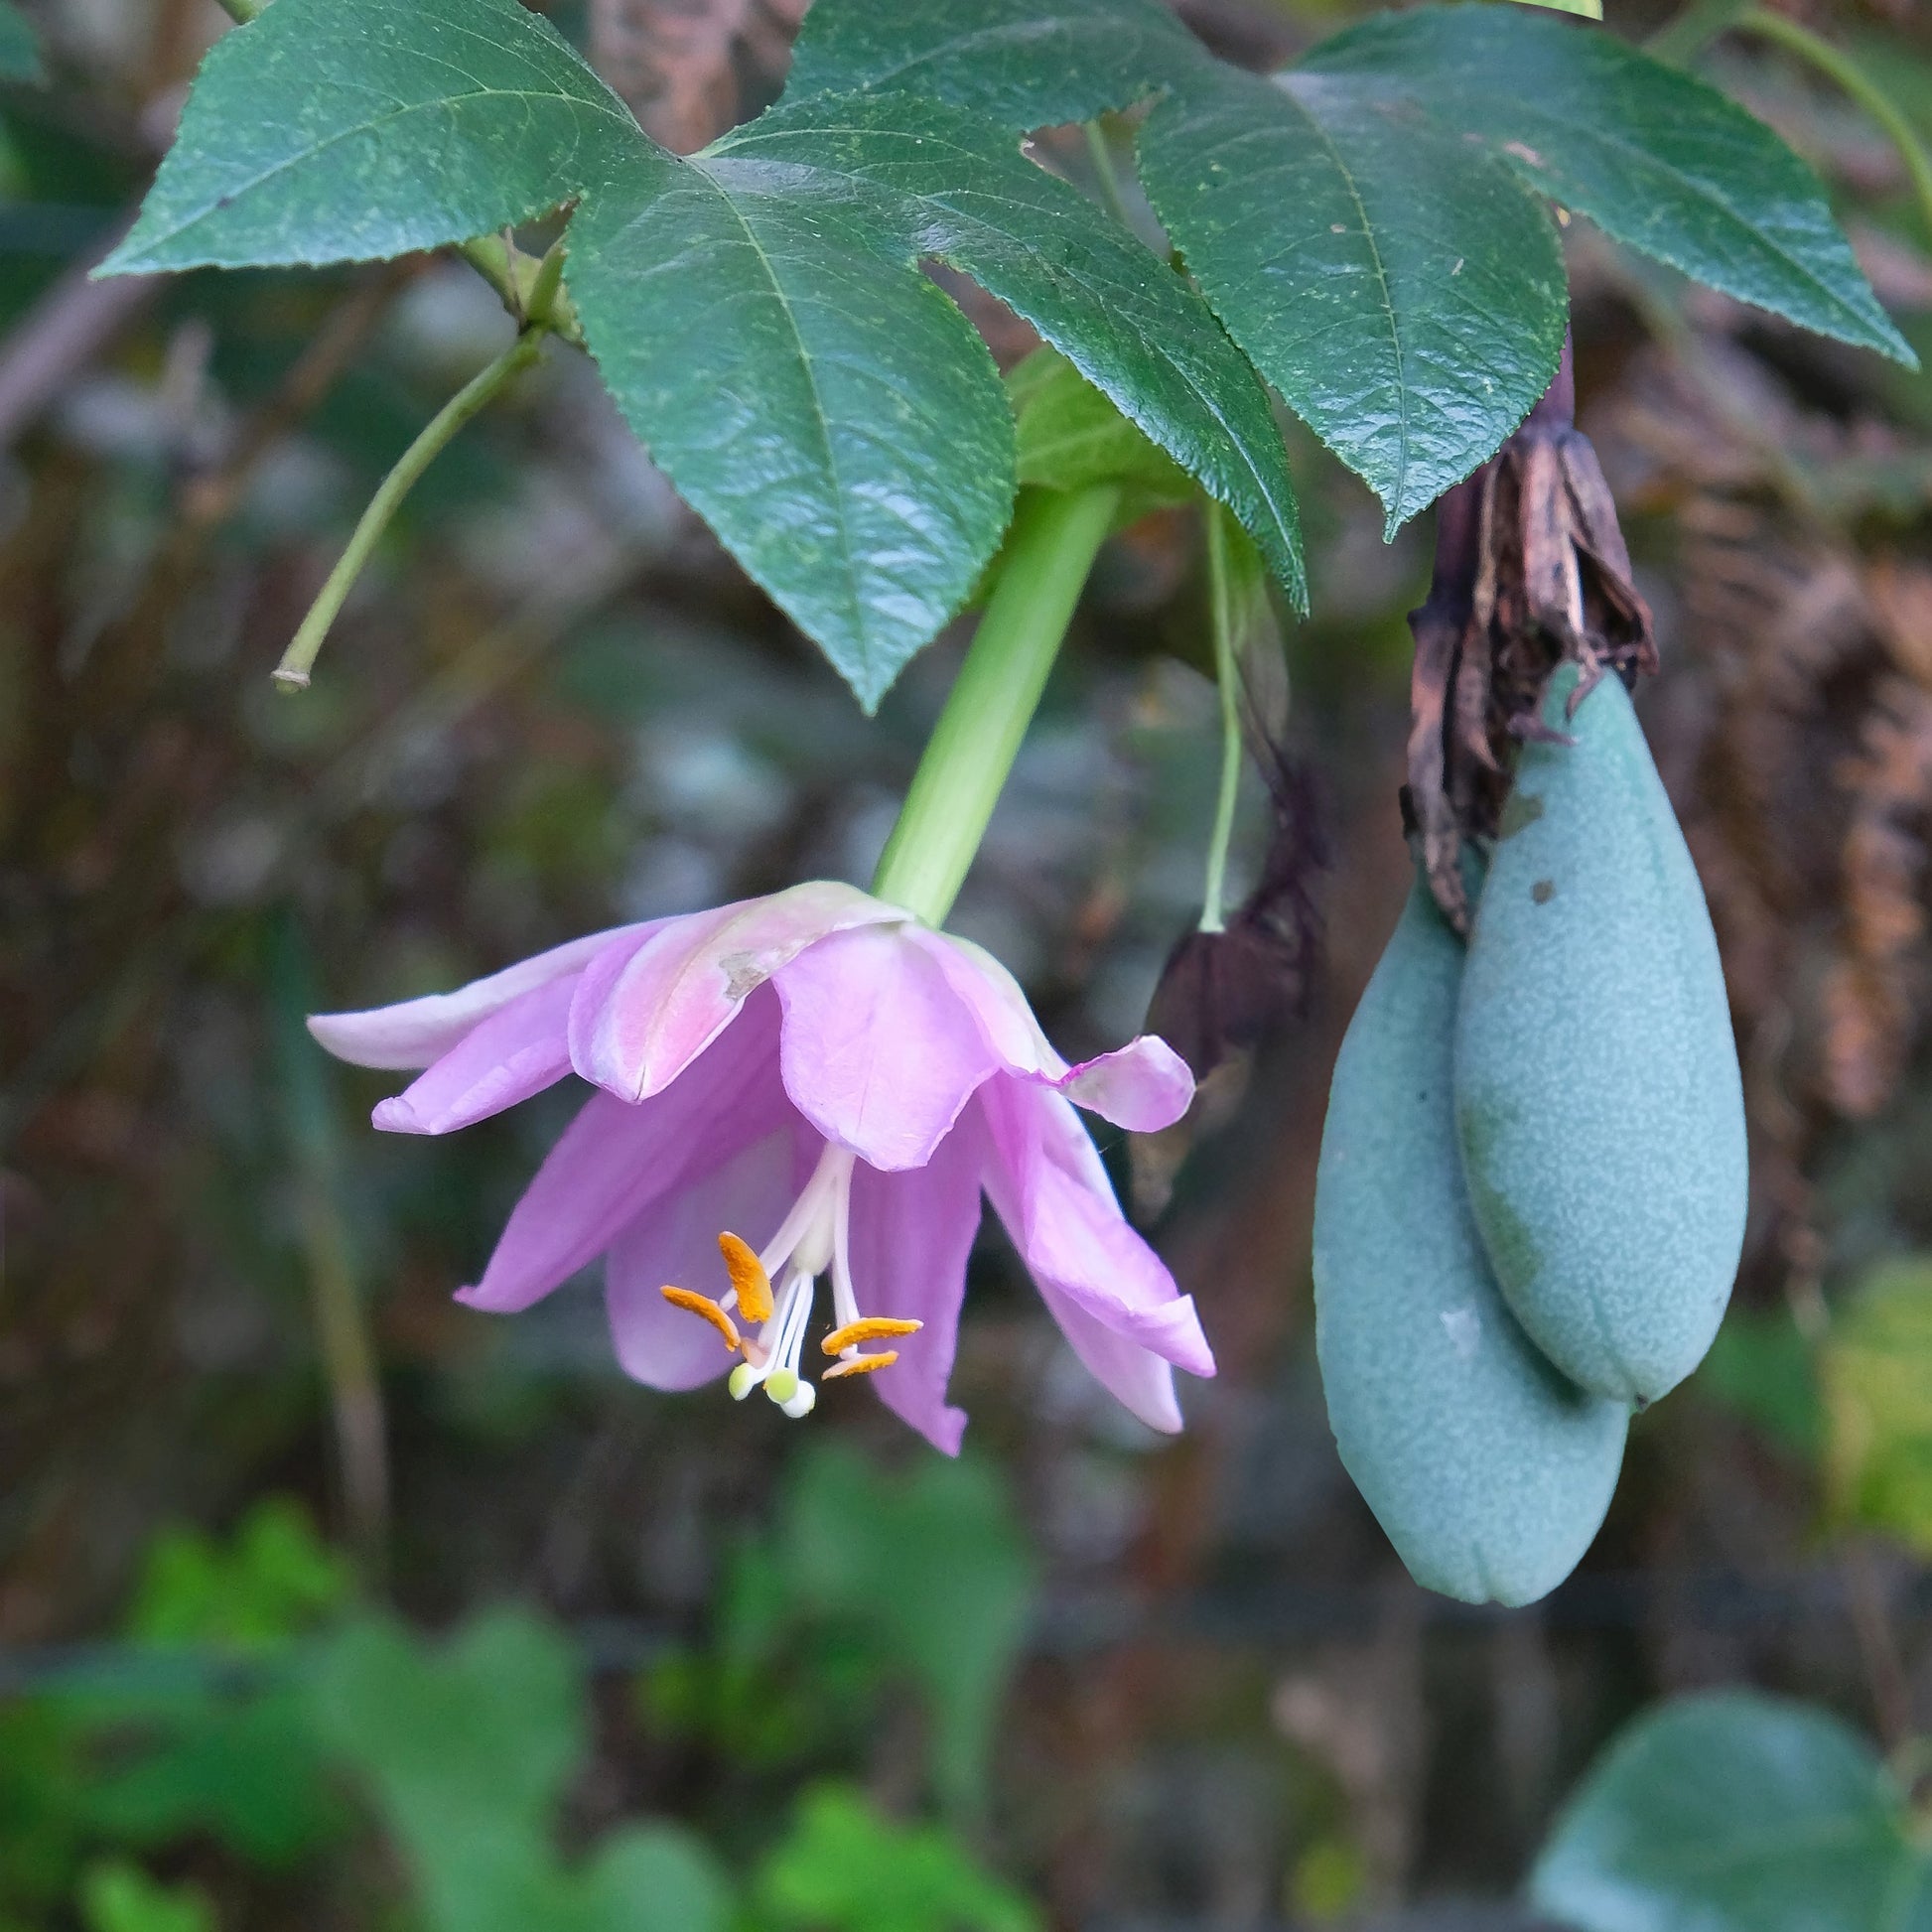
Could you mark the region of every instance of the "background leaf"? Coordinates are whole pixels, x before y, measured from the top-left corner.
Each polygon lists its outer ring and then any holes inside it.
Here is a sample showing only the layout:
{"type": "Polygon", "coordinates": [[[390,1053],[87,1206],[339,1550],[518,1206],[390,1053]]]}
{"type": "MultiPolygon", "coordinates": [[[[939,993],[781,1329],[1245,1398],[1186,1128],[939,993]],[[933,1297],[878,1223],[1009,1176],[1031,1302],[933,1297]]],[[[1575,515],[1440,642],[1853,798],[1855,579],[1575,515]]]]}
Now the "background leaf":
{"type": "Polygon", "coordinates": [[[512,0],[414,0],[404,9],[380,0],[329,0],[323,5],[280,3],[215,42],[188,101],[179,131],[132,230],[103,266],[114,272],[384,258],[465,239],[544,213],[607,173],[617,157],[647,145],[628,112],[547,23],[512,0]]]}
{"type": "Polygon", "coordinates": [[[1581,1932],[1921,1932],[1928,1924],[1925,1863],[1907,1840],[1898,1793],[1866,1744],[1837,1720],[1809,1707],[1744,1691],[1683,1699],[1635,1721],[1613,1743],[1567,1808],[1534,1870],[1530,1890],[1537,1906],[1581,1932]]]}
{"type": "Polygon", "coordinates": [[[1050,488],[1075,489],[1106,482],[1119,482],[1145,501],[1185,502],[1193,493],[1188,478],[1170,457],[1156,447],[1058,351],[1042,345],[1009,372],[1005,382],[1016,422],[1018,482],[1050,488]]]}
{"type": "Polygon", "coordinates": [[[1829,1436],[1825,1470],[1833,1509],[1842,1522],[1869,1525],[1892,1533],[1921,1555],[1932,1555],[1932,1261],[1907,1259],[1885,1265],[1859,1286],[1836,1312],[1820,1360],[1829,1436]]]}
{"type": "Polygon", "coordinates": [[[1446,129],[1489,145],[1542,194],[1592,218],[1606,233],[1725,293],[1830,336],[1914,363],[1915,358],[1872,293],[1812,172],[1775,133],[1716,90],[1603,33],[1527,10],[1465,5],[1379,16],[1317,48],[1296,73],[1351,79],[1422,109],[1446,129]]]}

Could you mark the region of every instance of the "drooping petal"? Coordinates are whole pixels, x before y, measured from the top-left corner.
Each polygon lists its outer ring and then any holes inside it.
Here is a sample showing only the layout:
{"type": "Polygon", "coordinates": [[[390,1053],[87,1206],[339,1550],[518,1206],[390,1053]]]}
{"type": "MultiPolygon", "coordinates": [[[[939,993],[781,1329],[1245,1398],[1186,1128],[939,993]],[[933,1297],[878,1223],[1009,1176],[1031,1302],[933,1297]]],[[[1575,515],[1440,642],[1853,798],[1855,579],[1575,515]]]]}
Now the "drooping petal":
{"type": "Polygon", "coordinates": [[[594,1094],[552,1150],[510,1216],[481,1280],[457,1296],[468,1305],[494,1312],[514,1312],[530,1306],[600,1255],[652,1203],[703,1177],[775,1129],[789,1111],[777,1074],[775,996],[752,1002],[743,1024],[667,1090],[646,1103],[627,1103],[606,1093],[594,1094]]]}
{"type": "Polygon", "coordinates": [[[786,1087],[795,1105],[829,1140],[854,1151],[873,1168],[891,1171],[921,1167],[930,1159],[974,1091],[1000,1064],[930,952],[906,941],[904,926],[852,928],[823,938],[783,966],[773,978],[783,1008],[781,1062],[786,1087]]]}
{"type": "Polygon", "coordinates": [[[1037,1284],[1041,1297],[1076,1356],[1105,1388],[1143,1423],[1166,1434],[1178,1433],[1184,1425],[1175,1395],[1173,1366],[1161,1354],[1115,1331],[1042,1280],[1037,1284]]]}
{"type": "Polygon", "coordinates": [[[850,1217],[850,1259],[859,1305],[866,1313],[917,1319],[925,1325],[897,1345],[898,1362],[870,1379],[885,1404],[946,1454],[957,1454],[966,1415],[946,1401],[969,1258],[980,1219],[981,1134],[975,1130],[946,1136],[924,1168],[904,1173],[882,1173],[861,1165],[854,1173],[850,1217]]]}
{"type": "Polygon", "coordinates": [[[474,1027],[400,1095],[381,1102],[373,1112],[373,1125],[387,1131],[437,1135],[452,1132],[500,1111],[550,1086],[570,1071],[565,1024],[579,976],[557,978],[526,992],[474,1027]]]}
{"type": "Polygon", "coordinates": [[[971,1013],[985,1040],[1011,1074],[1050,1087],[1130,1132],[1155,1132],[1181,1118],[1193,1096],[1193,1079],[1185,1064],[1165,1040],[1146,1035],[1115,1050],[1071,1067],[1045,1037],[1019,983],[994,956],[967,940],[926,928],[907,927],[907,937],[933,956],[955,994],[971,1013]]]}
{"type": "MultiPolygon", "coordinates": [[[[983,1087],[978,1100],[988,1140],[984,1175],[988,1194],[1057,1316],[1070,1306],[1117,1339],[1204,1377],[1214,1374],[1214,1364],[1190,1298],[1180,1295],[1166,1267],[1123,1217],[1103,1165],[1072,1105],[1055,1092],[998,1076],[983,1087]]],[[[1158,1399],[1159,1378],[1133,1355],[1101,1344],[1086,1323],[1062,1323],[1077,1352],[1125,1404],[1157,1427],[1173,1427],[1172,1404],[1158,1399]]]]}
{"type": "Polygon", "coordinates": [[[906,913],[849,886],[821,881],[668,921],[622,960],[600,961],[585,974],[570,1020],[572,1062],[581,1075],[624,1100],[641,1100],[662,1090],[729,1026],[750,993],[807,947],[830,933],[861,925],[906,919],[906,913]]]}
{"type": "Polygon", "coordinates": [[[652,1203],[614,1239],[606,1262],[606,1300],[615,1348],[622,1368],[635,1380],[666,1391],[689,1389],[728,1371],[736,1359],[714,1327],[664,1301],[660,1289],[668,1283],[718,1298],[728,1289],[717,1240],[721,1230],[733,1230],[760,1242],[774,1232],[796,1192],[796,1146],[801,1130],[793,1120],[746,1148],[709,1174],[652,1203]]]}
{"type": "Polygon", "coordinates": [[[606,947],[649,934],[661,921],[607,929],[568,942],[451,992],[366,1011],[310,1016],[307,1024],[312,1035],[333,1055],[352,1064],[385,1069],[415,1069],[429,1066],[458,1043],[479,1023],[525,994],[553,980],[578,973],[606,947]]]}

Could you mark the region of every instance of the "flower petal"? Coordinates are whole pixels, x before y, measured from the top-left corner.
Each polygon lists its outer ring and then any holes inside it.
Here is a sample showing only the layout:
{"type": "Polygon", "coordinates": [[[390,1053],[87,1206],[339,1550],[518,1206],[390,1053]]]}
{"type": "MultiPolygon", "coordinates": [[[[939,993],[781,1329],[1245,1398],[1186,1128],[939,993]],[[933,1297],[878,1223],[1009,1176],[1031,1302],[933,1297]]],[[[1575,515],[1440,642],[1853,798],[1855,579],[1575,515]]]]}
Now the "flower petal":
{"type": "Polygon", "coordinates": [[[614,1239],[606,1263],[606,1301],[616,1353],[627,1375],[659,1390],[689,1389],[727,1372],[736,1360],[714,1328],[664,1300],[659,1290],[668,1283],[719,1298],[727,1289],[717,1241],[721,1230],[741,1231],[759,1241],[776,1229],[797,1189],[796,1151],[801,1132],[794,1118],[701,1178],[652,1204],[614,1239]]]}
{"type": "Polygon", "coordinates": [[[436,1135],[452,1132],[500,1111],[552,1085],[570,1071],[565,1027],[579,976],[571,975],[549,981],[516,998],[472,1029],[400,1095],[381,1102],[373,1112],[373,1125],[387,1131],[436,1135]]]}
{"type": "Polygon", "coordinates": [[[892,1172],[920,1167],[930,1159],[972,1094],[1000,1065],[930,952],[905,939],[906,928],[874,926],[838,932],[818,941],[777,971],[774,982],[782,1005],[781,1063],[785,1085],[795,1105],[829,1140],[854,1151],[871,1167],[892,1172]]]}
{"type": "Polygon", "coordinates": [[[932,955],[955,993],[972,1014],[986,1041],[1011,1074],[1048,1086],[1130,1132],[1154,1132],[1173,1124],[1184,1114],[1193,1094],[1193,1079],[1185,1064],[1165,1040],[1146,1035],[1109,1053],[1071,1067],[1045,1037],[1019,983],[997,958],[966,939],[920,927],[907,927],[906,936],[932,955]]]}
{"type": "Polygon", "coordinates": [[[673,1087],[646,1104],[627,1103],[602,1092],[593,1095],[554,1147],[513,1211],[480,1282],[457,1295],[467,1305],[496,1312],[514,1312],[532,1305],[609,1248],[618,1235],[653,1202],[700,1178],[775,1129],[789,1111],[776,1072],[776,1000],[769,996],[753,1003],[745,1022],[673,1087]]]}
{"type": "Polygon", "coordinates": [[[886,1405],[946,1454],[957,1454],[967,1417],[946,1401],[970,1254],[980,1221],[981,1135],[974,1132],[946,1136],[923,1169],[904,1173],[882,1173],[862,1165],[855,1170],[850,1212],[850,1258],[860,1308],[867,1313],[921,1320],[922,1330],[897,1344],[898,1362],[869,1379],[886,1405]]]}
{"type": "Polygon", "coordinates": [[[570,1019],[572,1062],[581,1075],[624,1100],[642,1100],[668,1086],[729,1025],[750,993],[816,940],[852,926],[906,919],[909,915],[848,885],[821,881],[802,884],[776,894],[670,920],[622,959],[602,960],[586,974],[570,1019]]]}
{"type": "Polygon", "coordinates": [[[1143,1423],[1165,1434],[1178,1433],[1183,1425],[1174,1389],[1173,1368],[1161,1354],[1121,1335],[1044,1282],[1038,1284],[1041,1297],[1077,1357],[1106,1389],[1143,1423]]]}
{"type": "Polygon", "coordinates": [[[482,1021],[523,995],[557,978],[578,973],[606,946],[651,932],[661,921],[610,929],[578,938],[454,991],[372,1010],[311,1016],[307,1023],[311,1035],[333,1055],[351,1064],[387,1069],[426,1068],[454,1046],[482,1021]]]}
{"type": "Polygon", "coordinates": [[[1074,1347],[1088,1365],[1123,1402],[1157,1427],[1173,1427],[1172,1405],[1159,1400],[1159,1378],[1133,1350],[1149,1351],[1197,1375],[1212,1376],[1214,1364],[1190,1298],[1179,1295],[1166,1267],[1123,1217],[1101,1161],[1071,1104],[1055,1092],[997,1077],[981,1089],[980,1106],[989,1142],[984,1173],[987,1192],[1074,1347]],[[1132,1349],[1101,1345],[1093,1323],[1132,1349]],[[1070,1308],[1088,1320],[1069,1322],[1062,1318],[1070,1308]]]}

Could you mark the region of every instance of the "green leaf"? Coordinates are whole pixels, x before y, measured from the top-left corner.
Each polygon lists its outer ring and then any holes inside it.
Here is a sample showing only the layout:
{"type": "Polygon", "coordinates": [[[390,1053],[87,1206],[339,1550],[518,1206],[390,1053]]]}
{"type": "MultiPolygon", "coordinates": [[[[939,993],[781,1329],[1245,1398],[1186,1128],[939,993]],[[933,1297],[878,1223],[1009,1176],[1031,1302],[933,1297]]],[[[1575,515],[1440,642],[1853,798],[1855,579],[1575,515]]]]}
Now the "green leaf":
{"type": "Polygon", "coordinates": [[[1932,1261],[1920,1258],[1890,1263],[1871,1274],[1836,1314],[1820,1358],[1829,1436],[1826,1468],[1831,1507],[1840,1521],[1869,1525],[1892,1533],[1921,1555],[1932,1555],[1932,1261]]]}
{"type": "Polygon", "coordinates": [[[111,1860],[91,1865],[82,1879],[80,1899],[82,1921],[89,1932],[215,1932],[215,1917],[206,1895],[197,1886],[163,1886],[127,1861],[111,1860]]]}
{"type": "Polygon", "coordinates": [[[685,1831],[662,1825],[624,1828],[604,1839],[584,1875],[573,1884],[577,1923],[582,1932],[723,1932],[734,1921],[731,1889],[708,1848],[685,1831]]]}
{"type": "Polygon", "coordinates": [[[786,1498],[781,1532],[783,1566],[799,1606],[868,1631],[884,1665],[909,1671],[925,1693],[932,1717],[935,1783],[952,1809],[969,1810],[980,1797],[993,1725],[1023,1639],[1032,1599],[1034,1568],[1005,1492],[991,1469],[974,1461],[920,1460],[902,1480],[884,1476],[847,1449],[832,1446],[803,1461],[786,1498]]]}
{"type": "Polygon", "coordinates": [[[1614,1741],[1568,1805],[1532,1875],[1530,1893],[1538,1908],[1580,1932],[1927,1932],[1932,1923],[1926,1860],[1912,1847],[1900,1794],[1865,1743],[1833,1717],[1802,1705],[1744,1691],[1687,1698],[1639,1719],[1614,1741]]]}
{"type": "Polygon", "coordinates": [[[47,78],[41,56],[38,37],[32,23],[11,0],[0,0],[0,80],[44,84],[47,78]]]}
{"type": "Polygon", "coordinates": [[[1125,108],[1203,57],[1201,47],[1157,0],[816,0],[799,36],[783,99],[790,104],[813,94],[870,88],[931,97],[974,110],[1016,131],[1089,118],[1104,110],[1125,108]]]}
{"type": "Polygon", "coordinates": [[[869,709],[902,666],[960,607],[1006,526],[1014,488],[1011,422],[992,357],[957,308],[915,269],[876,192],[846,179],[725,152],[684,163],[666,155],[642,160],[581,210],[573,225],[570,285],[587,338],[614,396],[672,482],[779,603],[818,641],[869,709]]]}
{"type": "Polygon", "coordinates": [[[314,1722],[330,1752],[367,1780],[400,1843],[428,1915],[441,1932],[548,1932],[558,1922],[563,1881],[550,1841],[552,1813],[585,1745],[581,1669],[567,1642],[523,1612],[507,1609],[481,1615],[446,1647],[434,1650],[391,1621],[370,1620],[342,1632],[320,1661],[312,1691],[314,1722]]]}
{"type": "Polygon", "coordinates": [[[1390,531],[1490,456],[1545,391],[1556,370],[1568,311],[1561,250],[1548,212],[1500,164],[1350,82],[1297,74],[1279,86],[1223,68],[1189,78],[1153,112],[1141,136],[1142,176],[1154,205],[1226,327],[1296,411],[1384,499],[1390,531]]]}
{"type": "Polygon", "coordinates": [[[801,168],[793,193],[847,181],[891,198],[883,209],[909,255],[937,259],[963,270],[1034,326],[1138,427],[1243,520],[1298,603],[1306,601],[1298,517],[1285,452],[1265,391],[1207,308],[1177,275],[1073,190],[1024,158],[1015,139],[984,119],[903,96],[813,100],[777,111],[726,137],[713,152],[801,168]]]}
{"type": "Polygon", "coordinates": [[[131,232],[102,266],[106,273],[373,259],[459,241],[542,214],[605,174],[644,140],[627,111],[544,20],[507,0],[278,0],[251,23],[224,35],[211,49],[184,111],[181,127],[131,232]]]}
{"type": "Polygon", "coordinates": [[[1750,1422],[1776,1443],[1810,1464],[1818,1459],[1826,1435],[1819,1382],[1809,1344],[1788,1310],[1760,1311],[1732,1306],[1693,1383],[1703,1394],[1750,1422]]]}
{"type": "Polygon", "coordinates": [[[1588,216],[1608,234],[1714,287],[1813,330],[1916,365],[1915,359],[1863,277],[1811,170],[1768,128],[1713,88],[1606,34],[1529,11],[1464,5],[1378,16],[1318,47],[1296,74],[1350,80],[1499,154],[1537,191],[1588,216]]]}
{"type": "Polygon", "coordinates": [[[755,1884],[757,1901],[773,1926],[812,1932],[1035,1932],[1041,1921],[1030,1904],[982,1870],[960,1845],[941,1830],[895,1826],[879,1816],[861,1794],[837,1785],[810,1791],[800,1800],[789,1834],[767,1857],[755,1884]]]}
{"type": "Polygon", "coordinates": [[[1193,492],[1187,477],[1055,349],[1043,346],[1027,356],[1005,379],[1016,423],[1019,483],[1069,491],[1108,482],[1121,483],[1140,508],[1187,501],[1193,492]]]}
{"type": "Polygon", "coordinates": [[[271,1497],[257,1504],[240,1525],[227,1549],[196,1530],[167,1530],[158,1535],[149,1552],[127,1620],[128,1633],[138,1641],[159,1645],[209,1644],[246,1650],[272,1648],[310,1628],[345,1603],[353,1583],[347,1562],[320,1540],[305,1507],[293,1498],[271,1497]]]}

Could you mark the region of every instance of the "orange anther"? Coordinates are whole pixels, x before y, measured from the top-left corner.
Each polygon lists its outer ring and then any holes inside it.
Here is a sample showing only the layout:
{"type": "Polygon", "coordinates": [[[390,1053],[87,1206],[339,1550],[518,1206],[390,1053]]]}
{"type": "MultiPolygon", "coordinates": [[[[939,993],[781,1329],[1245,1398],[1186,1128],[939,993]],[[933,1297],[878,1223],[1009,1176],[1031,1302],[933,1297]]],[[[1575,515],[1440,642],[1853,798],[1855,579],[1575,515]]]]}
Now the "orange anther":
{"type": "Polygon", "coordinates": [[[723,1337],[729,1350],[737,1351],[743,1347],[742,1338],[729,1313],[712,1298],[674,1286],[666,1285],[659,1290],[662,1297],[672,1305],[696,1314],[714,1326],[723,1337]]]}
{"type": "Polygon", "coordinates": [[[889,1367],[897,1360],[897,1351],[885,1351],[874,1354],[860,1354],[842,1359],[824,1370],[822,1379],[827,1380],[874,1372],[889,1367]]]}
{"type": "Polygon", "coordinates": [[[827,1356],[839,1355],[857,1344],[877,1339],[905,1336],[916,1332],[923,1326],[919,1320],[877,1316],[861,1318],[836,1329],[826,1336],[821,1345],[827,1356]]]}
{"type": "Polygon", "coordinates": [[[726,1232],[719,1235],[718,1243],[741,1311],[749,1322],[760,1324],[770,1318],[774,1307],[770,1282],[755,1251],[737,1235],[726,1232]]]}

